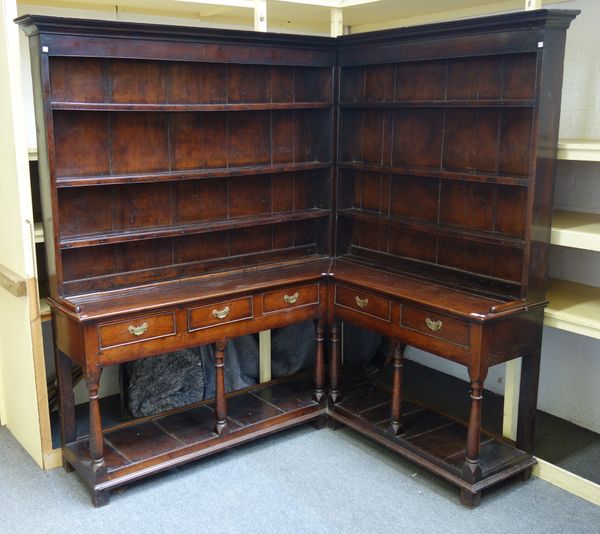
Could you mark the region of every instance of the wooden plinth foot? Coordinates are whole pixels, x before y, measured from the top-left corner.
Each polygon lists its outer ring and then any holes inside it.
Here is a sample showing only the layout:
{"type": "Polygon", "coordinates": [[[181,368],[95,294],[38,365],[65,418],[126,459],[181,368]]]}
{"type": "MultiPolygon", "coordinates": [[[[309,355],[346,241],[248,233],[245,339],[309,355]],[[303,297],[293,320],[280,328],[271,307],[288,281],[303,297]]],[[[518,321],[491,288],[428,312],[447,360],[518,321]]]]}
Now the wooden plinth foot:
{"type": "Polygon", "coordinates": [[[528,468],[520,474],[521,479],[524,481],[526,481],[530,479],[532,475],[533,467],[530,467],[528,468]]]}
{"type": "Polygon", "coordinates": [[[331,417],[329,417],[327,421],[327,424],[328,428],[335,431],[344,427],[343,423],[342,423],[335,419],[331,417]]]}
{"type": "Polygon", "coordinates": [[[92,502],[95,507],[101,507],[109,504],[110,500],[110,494],[108,490],[96,490],[92,492],[92,502]]]}
{"type": "Polygon", "coordinates": [[[328,425],[328,421],[329,417],[327,415],[323,415],[314,420],[310,422],[310,425],[316,429],[319,430],[326,428],[328,425]]]}
{"type": "Polygon", "coordinates": [[[481,501],[481,491],[473,493],[465,489],[461,489],[460,497],[460,501],[462,505],[470,509],[478,507],[481,501]]]}
{"type": "Polygon", "coordinates": [[[75,471],[74,467],[66,460],[63,457],[62,465],[65,472],[69,473],[75,471]]]}

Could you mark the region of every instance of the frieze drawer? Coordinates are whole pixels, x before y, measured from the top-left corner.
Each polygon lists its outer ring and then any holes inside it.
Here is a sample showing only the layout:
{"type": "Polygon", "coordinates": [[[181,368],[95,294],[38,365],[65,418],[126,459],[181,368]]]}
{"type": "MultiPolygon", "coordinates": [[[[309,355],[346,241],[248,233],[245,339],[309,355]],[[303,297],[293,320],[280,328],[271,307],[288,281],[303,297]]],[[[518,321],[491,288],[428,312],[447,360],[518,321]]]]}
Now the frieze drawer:
{"type": "Polygon", "coordinates": [[[470,330],[469,323],[437,314],[418,308],[403,306],[401,316],[400,322],[402,326],[442,339],[467,347],[470,346],[470,330]]]}
{"type": "Polygon", "coordinates": [[[336,285],[335,300],[336,305],[342,306],[364,314],[372,316],[383,320],[389,322],[390,318],[391,300],[363,291],[344,286],[336,285]]]}
{"type": "Polygon", "coordinates": [[[319,297],[318,284],[297,286],[269,292],[263,293],[263,312],[268,313],[318,303],[319,297]]]}
{"type": "Polygon", "coordinates": [[[100,349],[105,349],[134,343],[138,343],[159,338],[176,335],[176,324],[174,312],[169,312],[156,315],[137,316],[129,319],[111,323],[105,323],[98,326],[99,343],[100,349]]]}
{"type": "Polygon", "coordinates": [[[194,307],[187,310],[188,330],[189,332],[201,329],[253,318],[253,310],[252,297],[246,297],[227,301],[223,301],[203,306],[194,307]]]}

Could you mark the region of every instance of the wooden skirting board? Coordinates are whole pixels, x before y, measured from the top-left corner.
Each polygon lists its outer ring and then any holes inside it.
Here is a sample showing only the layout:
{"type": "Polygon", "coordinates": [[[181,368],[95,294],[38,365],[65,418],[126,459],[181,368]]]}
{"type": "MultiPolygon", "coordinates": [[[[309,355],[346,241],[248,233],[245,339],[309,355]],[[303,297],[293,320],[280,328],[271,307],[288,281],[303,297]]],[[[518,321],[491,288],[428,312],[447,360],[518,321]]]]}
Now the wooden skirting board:
{"type": "Polygon", "coordinates": [[[600,485],[537,457],[537,463],[533,469],[533,475],[556,486],[595,504],[600,506],[600,485]]]}

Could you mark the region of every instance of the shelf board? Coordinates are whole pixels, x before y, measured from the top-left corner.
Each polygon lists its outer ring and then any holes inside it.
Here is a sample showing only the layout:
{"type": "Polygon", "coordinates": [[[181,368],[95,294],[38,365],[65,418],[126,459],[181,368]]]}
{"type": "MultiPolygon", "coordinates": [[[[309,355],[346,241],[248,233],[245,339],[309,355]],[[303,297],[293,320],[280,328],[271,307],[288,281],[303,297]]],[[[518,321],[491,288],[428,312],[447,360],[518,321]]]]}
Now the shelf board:
{"type": "Polygon", "coordinates": [[[450,416],[433,410],[409,398],[402,403],[402,432],[396,437],[391,431],[391,393],[386,386],[343,371],[342,377],[343,395],[342,400],[331,407],[331,416],[345,424],[417,463],[433,471],[453,483],[477,491],[515,474],[514,470],[523,470],[535,463],[531,455],[484,431],[479,437],[481,450],[479,461],[481,476],[476,483],[465,481],[462,469],[466,458],[467,425],[450,416]]]}
{"type": "MultiPolygon", "coordinates": [[[[213,401],[206,401],[152,416],[132,420],[107,429],[104,434],[104,460],[108,476],[106,481],[102,482],[103,489],[109,489],[154,473],[161,469],[170,468],[270,433],[318,418],[326,411],[313,399],[314,382],[305,375],[295,375],[289,379],[270,382],[227,395],[227,420],[229,432],[219,437],[214,431],[216,418],[213,401]]],[[[64,446],[63,452],[68,460],[90,484],[89,437],[85,436],[64,446]]]]}
{"type": "Polygon", "coordinates": [[[410,100],[387,102],[352,102],[340,103],[340,108],[345,109],[374,109],[418,107],[455,107],[459,108],[464,107],[527,107],[531,108],[534,104],[534,100],[514,99],[482,99],[480,100],[410,100]]]}
{"type": "Polygon", "coordinates": [[[56,102],[51,103],[52,110],[80,111],[144,111],[167,112],[184,112],[197,111],[204,112],[227,111],[250,111],[273,110],[318,109],[325,109],[332,106],[332,102],[274,102],[236,103],[217,103],[177,104],[132,103],[56,102]]]}
{"type": "Polygon", "coordinates": [[[343,216],[376,224],[383,224],[396,227],[412,229],[418,231],[455,238],[464,239],[498,245],[502,245],[517,248],[524,248],[524,240],[520,238],[493,232],[477,231],[445,224],[421,221],[365,211],[354,208],[348,209],[341,209],[337,212],[343,216]]]}
{"type": "Polygon", "coordinates": [[[36,244],[39,243],[43,243],[44,241],[44,232],[43,225],[41,222],[38,222],[34,223],[34,239],[36,244]]]}
{"type": "Polygon", "coordinates": [[[140,228],[94,234],[82,235],[61,238],[59,244],[61,249],[68,249],[120,243],[152,239],[194,235],[243,228],[288,222],[292,222],[330,217],[330,210],[314,208],[290,212],[272,213],[252,216],[238,217],[225,220],[172,225],[160,227],[140,228]]]}
{"type": "Polygon", "coordinates": [[[600,252],[600,214],[590,214],[562,211],[555,211],[553,216],[551,236],[551,244],[556,245],[600,252]]]}
{"type": "Polygon", "coordinates": [[[125,184],[146,182],[175,181],[255,175],[288,172],[296,172],[329,168],[332,164],[328,162],[314,162],[285,163],[281,164],[258,165],[243,167],[234,167],[199,169],[194,169],[182,171],[169,171],[150,173],[111,175],[65,176],[56,178],[57,187],[75,187],[99,185],[125,184]]]}
{"type": "Polygon", "coordinates": [[[574,139],[564,139],[558,141],[558,146],[557,159],[563,160],[582,161],[589,161],[600,162],[600,140],[574,139]]]}
{"type": "Polygon", "coordinates": [[[547,292],[549,304],[545,312],[545,325],[559,329],[595,338],[600,340],[600,288],[561,280],[551,280],[547,292]]]}
{"type": "Polygon", "coordinates": [[[486,173],[451,171],[438,168],[430,168],[407,166],[396,166],[392,167],[380,165],[358,162],[344,162],[339,165],[341,169],[383,173],[399,174],[439,178],[451,180],[472,181],[477,182],[494,183],[506,185],[527,186],[530,181],[527,177],[510,176],[486,173]]]}
{"type": "Polygon", "coordinates": [[[40,319],[43,321],[47,321],[51,319],[51,311],[48,303],[46,298],[41,298],[39,307],[40,313],[40,319]]]}

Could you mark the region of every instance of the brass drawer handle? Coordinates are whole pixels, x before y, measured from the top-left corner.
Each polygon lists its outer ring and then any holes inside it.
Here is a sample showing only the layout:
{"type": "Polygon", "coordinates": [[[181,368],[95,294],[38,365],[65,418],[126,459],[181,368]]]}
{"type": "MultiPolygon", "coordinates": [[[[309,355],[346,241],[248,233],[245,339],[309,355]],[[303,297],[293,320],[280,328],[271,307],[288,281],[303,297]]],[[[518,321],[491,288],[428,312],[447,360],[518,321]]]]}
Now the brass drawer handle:
{"type": "Polygon", "coordinates": [[[441,320],[433,321],[428,317],[427,317],[425,321],[426,324],[428,328],[434,332],[439,330],[442,328],[443,324],[441,320]]]}
{"type": "Polygon", "coordinates": [[[367,307],[368,303],[368,298],[361,299],[360,297],[356,296],[355,299],[357,306],[363,309],[367,307]]]}
{"type": "Polygon", "coordinates": [[[214,309],[212,313],[214,317],[219,319],[223,319],[228,315],[230,311],[230,308],[231,307],[227,306],[221,310],[214,309]]]}
{"type": "Polygon", "coordinates": [[[148,323],[145,322],[138,326],[134,326],[132,325],[128,327],[128,331],[133,335],[136,336],[140,336],[146,332],[148,328],[148,323]]]}
{"type": "Polygon", "coordinates": [[[289,295],[285,294],[283,298],[285,302],[289,304],[293,304],[297,301],[299,297],[299,293],[297,292],[296,291],[293,295],[289,295]]]}

